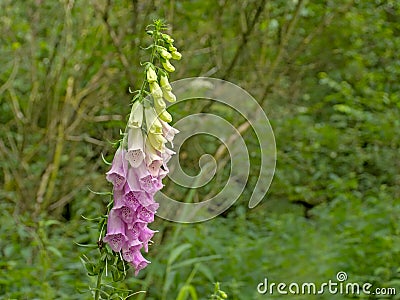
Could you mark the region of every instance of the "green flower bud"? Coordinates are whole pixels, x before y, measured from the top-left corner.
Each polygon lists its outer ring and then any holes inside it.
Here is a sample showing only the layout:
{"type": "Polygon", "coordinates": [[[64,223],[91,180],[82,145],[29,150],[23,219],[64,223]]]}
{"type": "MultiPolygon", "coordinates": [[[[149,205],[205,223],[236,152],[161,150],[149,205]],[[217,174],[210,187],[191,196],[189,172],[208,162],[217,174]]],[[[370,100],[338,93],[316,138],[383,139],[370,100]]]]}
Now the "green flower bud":
{"type": "Polygon", "coordinates": [[[156,111],[158,114],[162,112],[164,109],[165,111],[166,105],[164,101],[163,98],[154,98],[154,106],[156,110],[156,111]]]}
{"type": "Polygon", "coordinates": [[[173,52],[177,51],[177,48],[171,45],[168,45],[168,51],[173,52]]]}
{"type": "Polygon", "coordinates": [[[139,102],[141,101],[135,101],[132,106],[131,111],[128,122],[128,126],[134,128],[139,128],[142,126],[143,118],[143,107],[142,103],[139,102]]]}
{"type": "Polygon", "coordinates": [[[163,73],[160,77],[160,83],[161,87],[163,90],[164,91],[171,91],[172,89],[171,85],[169,84],[168,77],[164,74],[163,73]]]}
{"type": "Polygon", "coordinates": [[[165,109],[159,116],[160,119],[168,123],[172,121],[172,117],[165,109]]]}
{"type": "Polygon", "coordinates": [[[222,299],[227,299],[228,296],[227,295],[224,291],[219,291],[220,295],[222,299]]]}
{"type": "Polygon", "coordinates": [[[169,102],[175,102],[176,100],[176,96],[170,91],[164,90],[164,91],[163,95],[165,99],[169,102]]]}
{"type": "Polygon", "coordinates": [[[171,44],[173,44],[174,40],[175,39],[172,39],[168,34],[164,34],[163,32],[162,37],[166,43],[171,44]]]}
{"type": "Polygon", "coordinates": [[[157,82],[151,82],[150,84],[149,82],[150,89],[151,95],[152,93],[153,98],[162,98],[163,96],[162,90],[157,82]]]}
{"type": "Polygon", "coordinates": [[[148,132],[156,134],[162,134],[162,125],[160,121],[158,120],[156,111],[155,110],[153,107],[147,107],[146,109],[145,107],[145,112],[146,124],[148,132]]]}
{"type": "Polygon", "coordinates": [[[167,59],[167,60],[172,58],[172,57],[171,53],[168,52],[166,48],[162,47],[158,47],[157,49],[161,57],[165,58],[163,59],[167,59]]]}
{"type": "Polygon", "coordinates": [[[179,60],[180,60],[182,56],[180,52],[176,51],[174,51],[171,53],[172,59],[179,60]]]}
{"type": "Polygon", "coordinates": [[[147,70],[146,76],[147,74],[147,80],[149,83],[156,82],[157,80],[157,75],[153,67],[151,65],[147,70]]]}
{"type": "Polygon", "coordinates": [[[174,66],[168,61],[170,60],[164,60],[166,61],[162,61],[162,64],[165,70],[169,72],[174,72],[175,70],[174,66]]]}

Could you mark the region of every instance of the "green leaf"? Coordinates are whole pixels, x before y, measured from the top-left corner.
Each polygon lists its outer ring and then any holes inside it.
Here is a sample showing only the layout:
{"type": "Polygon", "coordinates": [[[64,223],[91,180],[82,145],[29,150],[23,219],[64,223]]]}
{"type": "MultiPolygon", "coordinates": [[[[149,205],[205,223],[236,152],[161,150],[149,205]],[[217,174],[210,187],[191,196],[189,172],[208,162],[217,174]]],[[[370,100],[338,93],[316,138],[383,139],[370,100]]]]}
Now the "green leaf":
{"type": "Polygon", "coordinates": [[[188,243],[184,244],[183,244],[175,248],[174,249],[171,253],[168,260],[168,265],[172,265],[175,260],[186,250],[192,247],[192,245],[188,243]]]}
{"type": "Polygon", "coordinates": [[[191,295],[192,300],[196,300],[198,299],[197,294],[195,288],[191,285],[184,285],[180,290],[180,291],[176,299],[177,300],[186,300],[189,294],[191,295]]]}
{"type": "Polygon", "coordinates": [[[176,264],[171,267],[171,269],[177,269],[188,265],[192,265],[197,263],[212,260],[216,259],[220,259],[223,257],[219,255],[211,255],[209,256],[197,257],[188,259],[176,264]]]}

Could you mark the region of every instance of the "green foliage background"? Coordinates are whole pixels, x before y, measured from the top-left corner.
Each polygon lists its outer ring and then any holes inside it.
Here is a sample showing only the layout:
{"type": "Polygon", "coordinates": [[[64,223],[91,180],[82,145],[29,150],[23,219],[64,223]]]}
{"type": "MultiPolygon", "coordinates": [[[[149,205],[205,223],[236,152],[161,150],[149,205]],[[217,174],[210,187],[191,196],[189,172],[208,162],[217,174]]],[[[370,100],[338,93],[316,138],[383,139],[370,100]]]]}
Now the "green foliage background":
{"type": "MultiPolygon", "coordinates": [[[[137,279],[132,274],[118,287],[147,291],[129,299],[175,299],[181,291],[193,287],[199,299],[206,299],[213,291],[213,283],[219,280],[230,299],[266,299],[267,295],[258,295],[256,287],[266,276],[272,282],[326,282],[340,271],[346,271],[351,282],[371,282],[376,287],[395,287],[400,295],[400,3],[394,0],[358,1],[255,0],[235,1],[161,1],[123,0],[79,1],[75,0],[45,1],[37,0],[23,1],[1,0],[0,5],[0,182],[0,298],[5,299],[90,299],[89,285],[93,286],[95,279],[87,277],[79,258],[82,253],[92,257],[97,253],[80,247],[74,243],[92,244],[97,238],[96,225],[82,219],[81,215],[95,217],[104,213],[108,198],[90,193],[87,187],[97,191],[108,191],[110,187],[103,176],[107,169],[101,159],[101,152],[111,161],[114,151],[109,142],[118,139],[129,109],[128,87],[138,88],[142,74],[140,63],[145,53],[139,48],[148,42],[144,29],[154,18],[165,18],[183,56],[172,79],[196,76],[210,76],[228,80],[239,85],[251,93],[265,109],[276,135],[278,162],[273,184],[263,202],[253,210],[247,209],[247,202],[255,183],[260,161],[257,141],[252,131],[242,132],[252,156],[251,178],[241,198],[228,212],[208,222],[192,225],[180,225],[157,219],[152,227],[159,230],[148,257],[153,262],[137,279]]],[[[204,153],[215,154],[219,141],[199,136],[188,141],[183,148],[180,161],[187,172],[196,172],[198,157],[204,153]]],[[[208,111],[221,115],[238,127],[243,122],[227,108],[192,102],[173,111],[176,120],[190,113],[208,111]]],[[[205,192],[215,194],[227,179],[224,170],[205,192]]],[[[177,199],[185,200],[188,190],[166,190],[177,199]]],[[[321,295],[318,299],[346,299],[347,295],[321,295]]],[[[295,295],[293,299],[308,299],[312,296],[295,295]]]]}

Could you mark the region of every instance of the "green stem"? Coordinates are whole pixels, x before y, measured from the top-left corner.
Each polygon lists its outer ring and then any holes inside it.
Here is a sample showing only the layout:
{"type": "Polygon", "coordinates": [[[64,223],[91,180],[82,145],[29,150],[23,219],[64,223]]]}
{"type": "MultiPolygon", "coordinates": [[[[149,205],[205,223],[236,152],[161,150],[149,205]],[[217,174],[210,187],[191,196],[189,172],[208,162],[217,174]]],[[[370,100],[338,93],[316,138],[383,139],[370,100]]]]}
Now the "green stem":
{"type": "Polygon", "coordinates": [[[94,300],[99,300],[101,287],[102,276],[103,272],[103,268],[102,268],[99,273],[97,279],[95,295],[94,300]]]}

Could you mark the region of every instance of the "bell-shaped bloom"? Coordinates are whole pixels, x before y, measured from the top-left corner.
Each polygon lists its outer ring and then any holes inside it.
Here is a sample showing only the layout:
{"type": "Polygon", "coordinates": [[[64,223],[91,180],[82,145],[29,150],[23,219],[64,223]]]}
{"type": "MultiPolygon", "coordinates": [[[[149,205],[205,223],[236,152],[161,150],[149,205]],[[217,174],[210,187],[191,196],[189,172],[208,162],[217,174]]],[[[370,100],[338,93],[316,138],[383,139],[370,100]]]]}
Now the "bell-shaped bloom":
{"type": "Polygon", "coordinates": [[[127,125],[132,128],[139,128],[142,126],[143,118],[143,104],[139,101],[135,101],[132,105],[131,111],[127,125]]]}
{"type": "MultiPolygon", "coordinates": [[[[169,161],[172,156],[173,155],[177,153],[172,150],[166,147],[164,147],[164,152],[162,154],[163,164],[165,168],[166,166],[166,165],[169,161]]],[[[166,168],[166,169],[168,173],[168,168],[166,168]]]]}
{"type": "Polygon", "coordinates": [[[148,170],[144,162],[136,169],[137,173],[137,177],[138,176],[141,189],[145,191],[150,194],[152,194],[159,190],[163,187],[162,183],[160,179],[152,176],[148,170]]]}
{"type": "Polygon", "coordinates": [[[134,255],[134,259],[131,263],[132,265],[135,269],[135,276],[137,276],[140,271],[141,270],[147,267],[147,265],[151,262],[147,260],[141,255],[140,251],[137,251],[135,257],[134,255]]]}
{"type": "Polygon", "coordinates": [[[134,210],[129,207],[125,205],[118,209],[121,219],[127,224],[128,228],[133,226],[134,222],[136,219],[136,217],[135,210],[134,210]]]}
{"type": "Polygon", "coordinates": [[[128,163],[126,159],[125,160],[126,151],[120,147],[119,147],[116,152],[112,163],[111,169],[106,174],[106,179],[114,185],[114,189],[117,190],[121,190],[123,187],[126,181],[126,177],[128,169],[128,163]]]}
{"type": "Polygon", "coordinates": [[[147,224],[140,220],[136,220],[138,221],[134,222],[132,227],[131,228],[127,228],[126,233],[126,235],[128,239],[128,243],[129,245],[129,241],[133,241],[138,240],[141,231],[146,225],[147,224]]]}
{"type": "Polygon", "coordinates": [[[146,107],[145,110],[146,124],[148,131],[149,132],[155,134],[161,134],[162,132],[162,126],[159,120],[158,120],[156,112],[154,108],[152,107],[146,107]]]}
{"type": "Polygon", "coordinates": [[[125,204],[131,208],[131,209],[136,210],[139,205],[143,205],[145,206],[150,205],[151,201],[148,194],[141,188],[137,172],[137,170],[131,167],[128,172],[127,181],[124,187],[124,199],[125,204]]]}
{"type": "Polygon", "coordinates": [[[143,143],[144,145],[144,140],[141,128],[129,128],[128,131],[128,150],[125,156],[125,157],[129,162],[132,167],[135,168],[140,165],[145,157],[143,143]]]}
{"type": "Polygon", "coordinates": [[[122,254],[125,261],[129,262],[133,262],[135,258],[136,252],[139,252],[140,254],[140,249],[143,247],[142,242],[141,243],[138,239],[136,244],[136,242],[129,246],[125,246],[122,250],[122,254]]]}
{"type": "Polygon", "coordinates": [[[180,131],[170,125],[166,122],[162,121],[160,121],[162,125],[162,129],[163,135],[168,142],[170,142],[172,147],[173,147],[173,140],[176,134],[180,131]]]}
{"type": "Polygon", "coordinates": [[[166,177],[166,176],[169,172],[169,168],[167,166],[165,162],[160,168],[157,178],[158,176],[159,180],[161,180],[166,177]]]}
{"type": "Polygon", "coordinates": [[[142,221],[146,223],[150,223],[154,221],[154,215],[159,205],[158,203],[153,203],[155,204],[150,205],[147,207],[139,206],[136,212],[137,216],[137,219],[142,221]]]}
{"type": "Polygon", "coordinates": [[[157,176],[160,168],[163,163],[162,157],[159,154],[156,150],[151,144],[149,140],[150,139],[146,139],[145,153],[146,153],[145,157],[145,161],[149,171],[152,176],[157,176]]]}
{"type": "Polygon", "coordinates": [[[145,250],[145,252],[148,252],[148,244],[151,239],[156,232],[158,232],[159,231],[154,231],[150,229],[146,226],[145,227],[144,226],[140,232],[139,237],[139,241],[143,243],[143,246],[145,250]]]}
{"type": "Polygon", "coordinates": [[[113,251],[117,252],[121,251],[122,248],[128,240],[126,233],[126,225],[120,217],[118,213],[115,209],[111,209],[108,216],[107,227],[107,233],[103,240],[104,242],[108,243],[113,251]]]}

